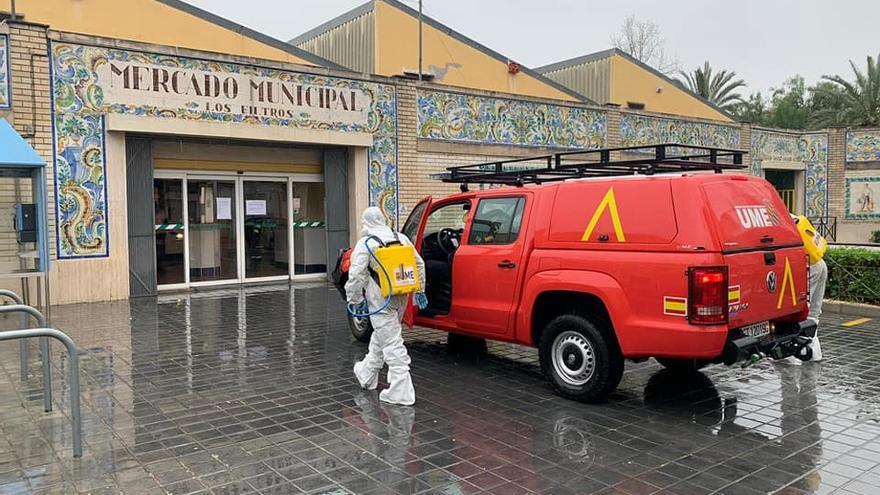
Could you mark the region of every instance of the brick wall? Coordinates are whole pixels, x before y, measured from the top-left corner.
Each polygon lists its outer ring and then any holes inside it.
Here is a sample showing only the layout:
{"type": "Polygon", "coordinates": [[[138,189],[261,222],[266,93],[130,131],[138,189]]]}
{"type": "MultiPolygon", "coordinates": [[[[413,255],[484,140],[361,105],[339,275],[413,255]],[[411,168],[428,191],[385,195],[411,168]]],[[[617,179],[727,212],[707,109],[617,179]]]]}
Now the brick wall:
{"type": "Polygon", "coordinates": [[[444,172],[447,167],[473,164],[546,152],[539,149],[535,150],[501,146],[479,146],[451,143],[438,143],[418,139],[417,116],[417,83],[409,81],[401,81],[398,86],[398,161],[400,212],[401,223],[419,199],[427,195],[437,198],[458,192],[460,187],[456,184],[446,184],[430,178],[431,174],[444,172]],[[440,147],[444,151],[435,151],[440,147]]]}
{"type": "Polygon", "coordinates": [[[846,129],[842,128],[835,128],[828,131],[829,140],[828,143],[828,193],[829,197],[828,208],[830,217],[836,217],[840,223],[845,217],[845,198],[844,193],[845,185],[846,137],[846,129]]]}
{"type": "Polygon", "coordinates": [[[398,150],[398,185],[400,216],[400,223],[404,221],[408,213],[418,198],[415,190],[419,188],[420,176],[417,161],[418,157],[417,142],[418,131],[417,126],[417,105],[416,84],[404,83],[397,86],[398,150]]]}
{"type": "MultiPolygon", "coordinates": [[[[47,161],[48,199],[48,209],[50,225],[50,249],[54,254],[54,202],[52,168],[52,146],[48,47],[45,26],[7,21],[9,42],[10,80],[12,100],[12,109],[3,115],[13,126],[35,149],[47,161]]],[[[0,186],[0,263],[3,270],[18,266],[17,253],[22,248],[16,243],[12,220],[14,204],[18,202],[31,202],[32,193],[30,179],[5,179],[0,186]]]]}
{"type": "MultiPolygon", "coordinates": [[[[746,123],[741,125],[740,130],[740,138],[741,148],[739,149],[749,152],[751,151],[751,125],[746,123]]],[[[752,165],[752,160],[751,153],[746,153],[743,157],[743,163],[746,167],[746,171],[750,170],[752,165]]]]}

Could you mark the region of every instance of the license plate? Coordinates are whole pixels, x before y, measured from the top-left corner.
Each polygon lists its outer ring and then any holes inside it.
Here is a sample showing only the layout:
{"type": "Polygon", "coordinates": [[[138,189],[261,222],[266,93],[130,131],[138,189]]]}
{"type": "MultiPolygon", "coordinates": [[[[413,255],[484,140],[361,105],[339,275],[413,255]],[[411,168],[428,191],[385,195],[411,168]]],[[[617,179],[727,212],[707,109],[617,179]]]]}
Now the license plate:
{"type": "Polygon", "coordinates": [[[754,324],[741,328],[743,335],[756,338],[764,336],[770,334],[770,325],[768,321],[767,321],[754,324]]]}

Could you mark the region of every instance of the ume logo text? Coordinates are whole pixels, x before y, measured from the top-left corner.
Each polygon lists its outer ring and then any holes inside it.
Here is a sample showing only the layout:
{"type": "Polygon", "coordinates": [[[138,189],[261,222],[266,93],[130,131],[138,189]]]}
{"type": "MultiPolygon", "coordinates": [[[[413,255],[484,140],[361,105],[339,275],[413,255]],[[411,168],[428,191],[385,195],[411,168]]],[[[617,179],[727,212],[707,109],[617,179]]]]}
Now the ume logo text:
{"type": "Polygon", "coordinates": [[[770,227],[778,224],[778,217],[765,206],[737,206],[735,208],[738,219],[743,228],[747,229],[754,228],[770,227]]]}

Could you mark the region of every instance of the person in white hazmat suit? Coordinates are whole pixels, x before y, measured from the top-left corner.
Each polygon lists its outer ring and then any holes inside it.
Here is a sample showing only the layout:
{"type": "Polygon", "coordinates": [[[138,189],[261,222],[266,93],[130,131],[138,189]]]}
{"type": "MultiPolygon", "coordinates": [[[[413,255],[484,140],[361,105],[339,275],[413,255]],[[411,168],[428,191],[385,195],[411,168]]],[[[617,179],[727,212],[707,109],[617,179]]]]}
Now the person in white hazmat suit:
{"type": "MultiPolygon", "coordinates": [[[[809,307],[807,319],[813,321],[818,326],[819,322],[819,318],[822,313],[822,306],[824,298],[828,276],[828,270],[827,265],[823,258],[809,265],[809,274],[808,278],[809,292],[809,307]]],[[[809,346],[812,351],[811,361],[821,361],[823,357],[817,329],[817,334],[813,337],[809,346]]],[[[796,225],[799,221],[799,217],[792,214],[791,216],[796,225]]],[[[791,364],[801,364],[800,360],[796,359],[790,359],[791,364]]]]}
{"type": "MultiPolygon", "coordinates": [[[[823,258],[817,262],[810,265],[809,278],[809,308],[808,319],[814,321],[818,328],[819,321],[819,317],[822,313],[822,307],[828,276],[828,270],[827,265],[823,258]]],[[[817,331],[810,344],[812,351],[812,361],[821,361],[823,357],[817,331]]]]}
{"type": "MultiPolygon", "coordinates": [[[[379,374],[384,364],[388,364],[388,377],[389,387],[380,393],[379,397],[382,402],[401,405],[412,405],[415,401],[415,394],[409,370],[410,358],[404,345],[401,322],[407,301],[408,295],[393,296],[388,306],[370,317],[373,328],[367,355],[354,365],[354,373],[361,387],[368,390],[375,390],[378,384],[379,374]]],[[[345,287],[347,302],[352,305],[363,308],[364,295],[366,291],[366,308],[371,312],[381,308],[387,299],[381,294],[379,285],[371,276],[370,269],[383,277],[382,270],[370,254],[367,245],[372,251],[380,247],[370,236],[378,238],[384,243],[398,241],[402,244],[412,246],[411,241],[403,234],[394,232],[387,226],[385,217],[378,207],[369,207],[362,214],[362,237],[353,249],[350,260],[349,277],[345,287]]],[[[424,288],[425,281],[425,265],[417,251],[415,257],[420,279],[424,288]]],[[[419,293],[415,295],[417,306],[424,307],[427,301],[423,293],[419,293]]]]}

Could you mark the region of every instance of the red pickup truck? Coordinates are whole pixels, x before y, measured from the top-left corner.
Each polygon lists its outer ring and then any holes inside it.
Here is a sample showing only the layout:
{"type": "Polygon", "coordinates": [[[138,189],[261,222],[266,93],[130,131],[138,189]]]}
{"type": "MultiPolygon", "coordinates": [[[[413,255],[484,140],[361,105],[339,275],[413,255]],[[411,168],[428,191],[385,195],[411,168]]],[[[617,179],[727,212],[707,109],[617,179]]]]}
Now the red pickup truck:
{"type": "MultiPolygon", "coordinates": [[[[721,174],[721,170],[742,168],[742,151],[660,145],[647,149],[594,150],[452,168],[439,179],[462,184],[462,193],[436,200],[424,197],[412,210],[401,231],[412,240],[426,262],[428,308],[421,311],[408,306],[404,322],[459,334],[538,347],[542,370],[561,396],[583,401],[599,401],[615,390],[622,376],[625,359],[640,360],[652,357],[668,368],[693,369],[714,362],[750,362],[766,356],[779,359],[794,355],[809,360],[809,338],[815,334],[815,325],[807,321],[808,264],[800,236],[777,192],[763,179],[741,174],[721,174]],[[469,191],[468,184],[498,184],[506,187],[469,191]]],[[[354,336],[369,339],[368,323],[351,319],[354,336]]]]}

